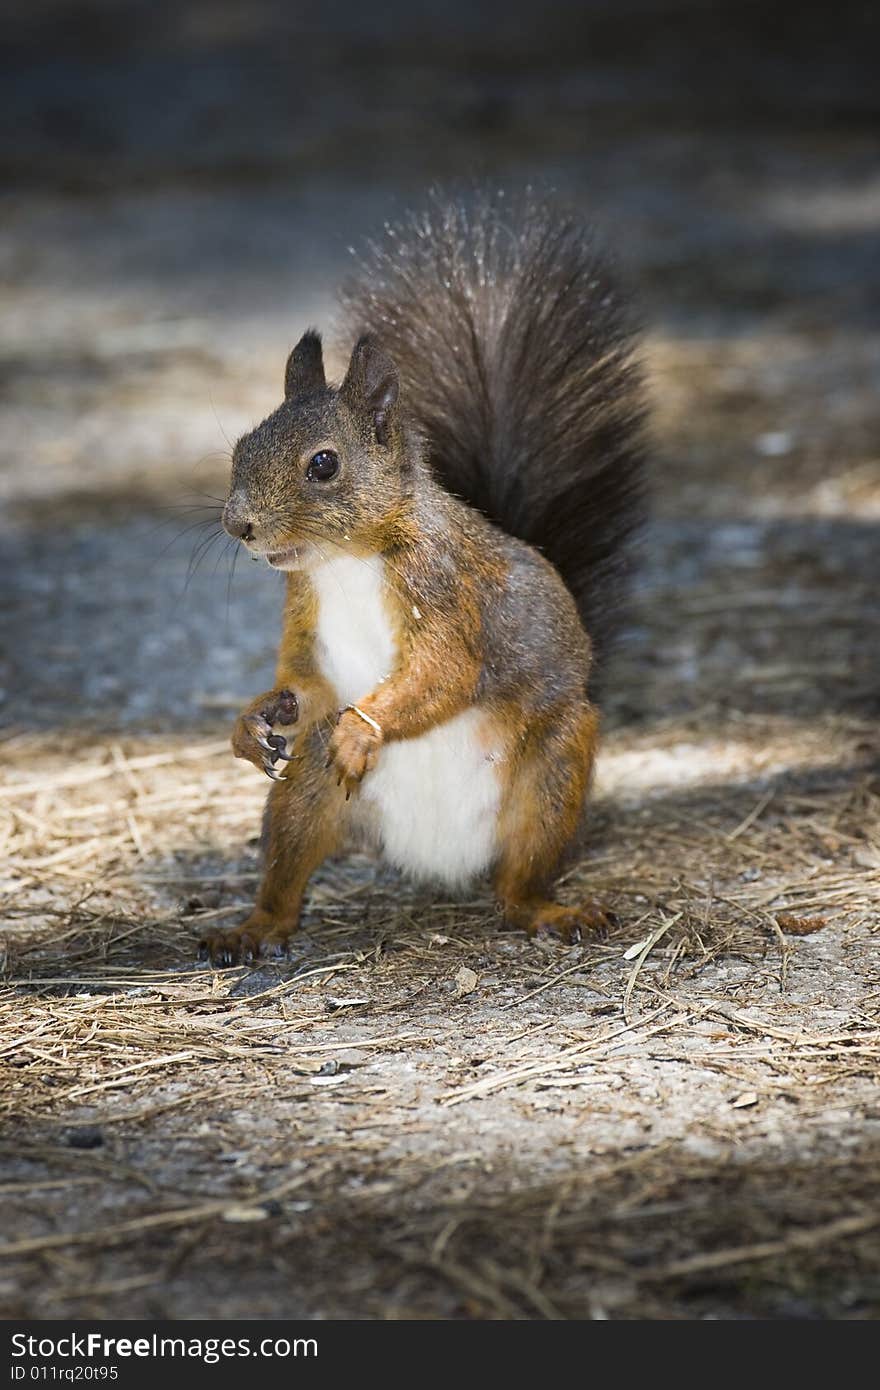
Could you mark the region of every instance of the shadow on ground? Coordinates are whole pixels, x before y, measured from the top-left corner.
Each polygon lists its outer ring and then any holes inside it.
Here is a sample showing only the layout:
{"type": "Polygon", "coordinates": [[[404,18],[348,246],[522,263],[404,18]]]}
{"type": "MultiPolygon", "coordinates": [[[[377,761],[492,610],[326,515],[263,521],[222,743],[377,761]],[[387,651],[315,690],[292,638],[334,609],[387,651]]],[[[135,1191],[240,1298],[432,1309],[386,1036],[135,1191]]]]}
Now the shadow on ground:
{"type": "Polygon", "coordinates": [[[1,1310],[10,1317],[872,1317],[878,1315],[879,998],[876,878],[880,863],[880,789],[877,782],[878,338],[875,16],[863,5],[756,8],[696,3],[521,7],[393,6],[394,28],[347,2],[305,13],[272,0],[253,7],[39,0],[12,19],[0,161],[9,176],[0,235],[0,478],[4,580],[0,901],[6,982],[0,996],[1,1310]],[[353,242],[440,179],[463,172],[553,185],[606,230],[644,311],[656,454],[655,507],[627,635],[612,673],[591,835],[561,891],[607,898],[620,918],[608,938],[569,948],[503,933],[486,894],[464,903],[429,897],[359,858],[336,861],[316,876],[294,957],[280,965],[215,972],[192,959],[204,926],[234,921],[254,894],[263,779],[229,757],[227,728],[237,706],[270,684],[281,594],[277,578],[241,563],[229,588],[219,538],[187,585],[192,541],[171,538],[223,494],[229,441],[276,405],[286,350],[310,321],[329,328],[333,293],[353,242]]]}

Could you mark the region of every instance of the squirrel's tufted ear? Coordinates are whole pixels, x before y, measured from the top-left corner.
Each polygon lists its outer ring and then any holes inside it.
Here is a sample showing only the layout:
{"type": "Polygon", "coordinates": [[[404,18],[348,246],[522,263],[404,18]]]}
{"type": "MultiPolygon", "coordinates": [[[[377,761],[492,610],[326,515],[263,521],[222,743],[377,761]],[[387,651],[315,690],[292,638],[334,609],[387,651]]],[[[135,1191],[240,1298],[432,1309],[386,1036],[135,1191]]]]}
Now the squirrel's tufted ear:
{"type": "Polygon", "coordinates": [[[365,335],[355,344],[346,376],[340,388],[340,395],[352,411],[371,415],[377,442],[385,446],[389,441],[392,415],[399,393],[399,379],[397,369],[393,361],[380,347],[373,335],[365,335]]]}
{"type": "Polygon", "coordinates": [[[323,362],[321,338],[317,331],[309,328],[291,352],[286,363],[284,390],[286,399],[308,394],[326,387],[326,381],[323,362]]]}

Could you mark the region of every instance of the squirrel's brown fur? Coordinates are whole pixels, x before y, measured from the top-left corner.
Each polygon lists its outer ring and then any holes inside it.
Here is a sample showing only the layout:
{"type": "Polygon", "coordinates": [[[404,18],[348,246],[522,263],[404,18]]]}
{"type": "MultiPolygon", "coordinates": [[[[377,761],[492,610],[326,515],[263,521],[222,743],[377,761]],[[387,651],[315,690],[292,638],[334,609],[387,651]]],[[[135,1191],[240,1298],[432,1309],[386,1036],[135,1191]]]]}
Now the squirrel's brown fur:
{"type": "Polygon", "coordinates": [[[435,202],[425,215],[387,233],[343,298],[359,336],[339,390],[326,385],[319,336],[306,333],[287,363],[284,404],[235,447],[226,529],[290,574],[275,689],[252,701],[235,726],[233,749],[275,778],[266,811],[266,871],[255,910],[241,928],[207,938],[204,949],[222,962],[284,946],[297,925],[304,889],[313,870],[355,829],[403,867],[456,882],[473,870],[488,869],[508,920],[533,932],[550,930],[568,938],[605,920],[595,904],[564,907],[547,899],[548,886],[581,820],[595,752],[598,719],[588,693],[592,639],[607,647],[626,572],[626,544],[639,517],[642,475],[640,383],[630,357],[630,338],[606,269],[574,220],[528,200],[513,210],[501,199],[482,199],[472,208],[435,202]],[[352,651],[327,648],[333,630],[345,633],[352,651]],[[460,796],[462,827],[448,816],[460,796]],[[358,672],[375,669],[365,689],[358,672]]]}

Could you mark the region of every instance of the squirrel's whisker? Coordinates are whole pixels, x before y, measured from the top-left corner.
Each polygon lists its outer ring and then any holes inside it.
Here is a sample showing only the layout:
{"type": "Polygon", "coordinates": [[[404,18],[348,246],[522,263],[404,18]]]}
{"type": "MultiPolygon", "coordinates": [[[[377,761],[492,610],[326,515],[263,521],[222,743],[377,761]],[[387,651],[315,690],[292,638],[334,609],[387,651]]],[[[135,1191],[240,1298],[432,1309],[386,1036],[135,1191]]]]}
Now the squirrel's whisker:
{"type": "MultiPolygon", "coordinates": [[[[227,580],[226,591],[226,628],[228,633],[230,619],[230,612],[232,588],[237,561],[240,551],[240,545],[232,541],[232,556],[227,580]]],[[[229,546],[224,551],[224,555],[229,555],[229,546]]]]}
{"type": "Polygon", "coordinates": [[[214,533],[196,543],[190,558],[183,593],[187,593],[191,582],[198,570],[202,562],[218,540],[224,537],[225,533],[222,529],[218,528],[214,533]]]}
{"type": "MultiPolygon", "coordinates": [[[[176,532],[155,558],[153,565],[157,564],[173,547],[176,543],[195,530],[218,524],[217,517],[206,517],[187,525],[176,532]]],[[[172,518],[167,518],[151,530],[150,535],[152,536],[165,529],[172,524],[172,518]]]]}

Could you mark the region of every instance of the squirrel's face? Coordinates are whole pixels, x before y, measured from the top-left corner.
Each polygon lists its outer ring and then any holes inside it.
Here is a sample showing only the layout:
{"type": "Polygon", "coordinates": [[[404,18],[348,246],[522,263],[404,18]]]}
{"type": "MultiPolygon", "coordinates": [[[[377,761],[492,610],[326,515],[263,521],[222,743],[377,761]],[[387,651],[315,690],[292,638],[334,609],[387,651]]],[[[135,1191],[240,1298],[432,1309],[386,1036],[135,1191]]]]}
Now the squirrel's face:
{"type": "Polygon", "coordinates": [[[338,390],[326,385],[320,336],[309,330],[287,359],[284,403],[257,428],[240,439],[234,449],[230,491],[222,516],[228,534],[242,541],[255,556],[264,556],[275,569],[297,569],[345,551],[372,552],[387,549],[405,515],[411,467],[407,465],[398,405],[398,375],[393,362],[370,337],[362,338],[354,348],[347,374],[338,390]]]}

